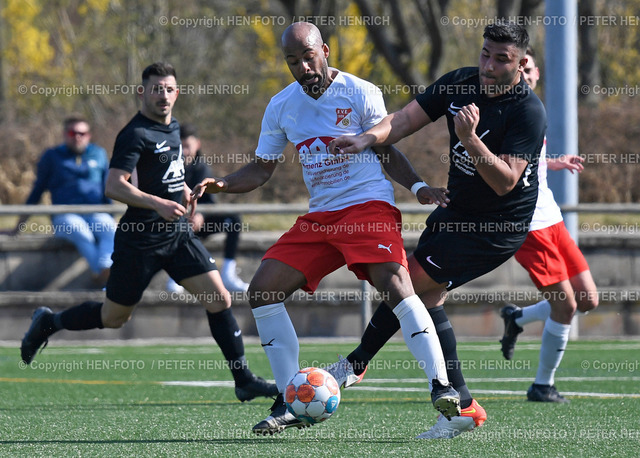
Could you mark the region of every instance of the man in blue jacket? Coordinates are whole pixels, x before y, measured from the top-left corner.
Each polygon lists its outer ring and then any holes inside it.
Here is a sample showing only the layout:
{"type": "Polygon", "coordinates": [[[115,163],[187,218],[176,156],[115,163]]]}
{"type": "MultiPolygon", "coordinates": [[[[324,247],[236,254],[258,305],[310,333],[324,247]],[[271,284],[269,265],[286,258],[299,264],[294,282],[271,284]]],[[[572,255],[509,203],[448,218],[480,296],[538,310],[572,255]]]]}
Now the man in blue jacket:
{"type": "MultiPolygon", "coordinates": [[[[37,166],[37,177],[26,203],[30,205],[38,204],[45,190],[50,191],[52,204],[57,205],[90,204],[103,204],[111,202],[104,194],[105,184],[109,164],[106,151],[101,147],[90,142],[91,138],[90,124],[83,118],[78,116],[66,118],[63,124],[64,144],[45,150],[37,166]]],[[[75,245],[79,252],[88,262],[93,278],[97,285],[104,286],[109,274],[116,224],[112,216],[106,213],[91,213],[85,214],[65,213],[52,216],[53,229],[56,237],[68,240],[75,245]]],[[[26,215],[21,218],[15,230],[16,233],[24,227],[24,222],[30,217],[26,215]]]]}

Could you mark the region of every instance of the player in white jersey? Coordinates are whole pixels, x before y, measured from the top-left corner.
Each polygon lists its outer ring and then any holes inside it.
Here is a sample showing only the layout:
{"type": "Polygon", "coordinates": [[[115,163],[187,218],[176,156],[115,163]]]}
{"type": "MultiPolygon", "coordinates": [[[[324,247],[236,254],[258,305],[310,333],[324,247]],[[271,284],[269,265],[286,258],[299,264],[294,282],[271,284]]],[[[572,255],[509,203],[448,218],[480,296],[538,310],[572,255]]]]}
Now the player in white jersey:
{"type": "MultiPolygon", "coordinates": [[[[546,157],[546,142],[541,152],[538,170],[539,184],[538,199],[527,238],[514,257],[528,272],[532,280],[544,295],[545,299],[535,304],[522,308],[509,304],[502,308],[500,313],[505,322],[505,332],[501,341],[503,354],[506,359],[512,359],[518,334],[523,331],[522,326],[534,321],[545,321],[536,379],[527,392],[527,400],[543,402],[568,402],[556,389],[554,383],[555,372],[562,359],[568,340],[571,321],[576,311],[585,313],[597,307],[598,303],[597,290],[586,260],[564,225],[561,212],[547,183],[547,170],[569,170],[573,173],[583,171],[582,158],[574,155],[565,155],[551,159],[546,157]]],[[[528,60],[523,73],[526,81],[534,90],[540,77],[533,50],[529,48],[526,56],[528,60]]]]}
{"type": "MultiPolygon", "coordinates": [[[[366,279],[382,293],[400,322],[405,342],[428,376],[433,406],[448,418],[460,414],[459,395],[449,384],[444,358],[432,319],[412,287],[402,238],[400,213],[394,205],[392,184],[382,175],[381,164],[396,181],[415,192],[420,202],[446,206],[448,199],[444,188],[431,188],[422,182],[405,156],[393,147],[371,148],[354,155],[333,155],[328,152],[328,143],[338,136],[359,134],[380,122],[387,115],[381,93],[374,85],[328,66],[329,49],[314,24],[300,22],[287,27],[282,37],[282,49],[289,68],[296,81],[272,98],[266,110],[254,161],[222,179],[209,178],[194,188],[194,196],[219,192],[244,193],[259,187],[271,177],[288,142],[293,143],[298,153],[310,198],[310,210],[267,251],[249,287],[249,298],[262,344],[271,365],[280,394],[271,409],[271,414],[252,429],[258,434],[269,434],[304,425],[287,410],[282,397],[288,380],[299,370],[299,346],[296,334],[283,301],[300,288],[313,293],[322,277],[346,264],[360,279],[366,279]]],[[[349,362],[343,359],[327,369],[345,386],[358,381],[349,362]]]]}
{"type": "Polygon", "coordinates": [[[266,161],[278,161],[282,156],[285,147],[289,141],[295,146],[302,168],[305,183],[310,194],[309,212],[319,212],[340,210],[346,207],[375,200],[394,205],[393,187],[383,174],[378,157],[371,148],[359,155],[341,156],[329,154],[326,147],[331,139],[344,134],[357,134],[378,123],[386,114],[384,102],[379,89],[372,84],[347,73],[336,71],[333,81],[321,97],[317,99],[310,97],[298,82],[294,82],[272,98],[265,112],[256,156],[266,161]]]}

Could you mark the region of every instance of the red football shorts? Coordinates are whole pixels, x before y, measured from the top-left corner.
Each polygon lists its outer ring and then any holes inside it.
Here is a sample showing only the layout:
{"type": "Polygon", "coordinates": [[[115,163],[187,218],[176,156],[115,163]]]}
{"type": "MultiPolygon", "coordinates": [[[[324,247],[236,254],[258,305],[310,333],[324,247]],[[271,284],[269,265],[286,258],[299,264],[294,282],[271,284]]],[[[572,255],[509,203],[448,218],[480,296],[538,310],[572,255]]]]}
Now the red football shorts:
{"type": "Polygon", "coordinates": [[[367,280],[371,283],[363,264],[394,262],[402,265],[408,269],[407,259],[401,232],[401,215],[399,210],[386,202],[372,201],[367,203],[350,206],[341,210],[322,212],[312,212],[299,217],[293,227],[288,231],[266,252],[263,259],[276,259],[302,272],[308,282],[302,288],[308,292],[314,292],[322,278],[344,265],[356,274],[357,278],[367,280]]]}
{"type": "Polygon", "coordinates": [[[546,228],[529,232],[525,241],[515,255],[515,259],[526,269],[535,285],[539,288],[551,285],[570,278],[589,269],[586,259],[570,235],[563,221],[546,228]]]}

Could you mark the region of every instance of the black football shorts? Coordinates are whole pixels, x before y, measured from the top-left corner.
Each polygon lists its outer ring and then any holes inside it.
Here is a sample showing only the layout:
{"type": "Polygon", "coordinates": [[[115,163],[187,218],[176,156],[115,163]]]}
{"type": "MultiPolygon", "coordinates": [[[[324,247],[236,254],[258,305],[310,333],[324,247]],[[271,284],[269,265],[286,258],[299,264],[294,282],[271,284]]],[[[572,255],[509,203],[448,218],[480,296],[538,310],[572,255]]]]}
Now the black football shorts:
{"type": "Polygon", "coordinates": [[[445,283],[448,291],[458,287],[495,269],[512,257],[525,240],[528,230],[528,225],[520,225],[512,223],[483,220],[475,215],[471,216],[461,214],[447,208],[445,209],[439,207],[430,215],[413,255],[429,276],[438,283],[445,283]]]}
{"type": "Polygon", "coordinates": [[[164,243],[152,247],[142,248],[136,247],[135,240],[127,233],[117,232],[114,244],[113,263],[107,284],[106,291],[107,298],[121,305],[133,306],[139,302],[145,290],[156,273],[163,269],[177,282],[187,278],[202,274],[216,269],[215,261],[199,239],[190,231],[179,232],[164,243]]]}

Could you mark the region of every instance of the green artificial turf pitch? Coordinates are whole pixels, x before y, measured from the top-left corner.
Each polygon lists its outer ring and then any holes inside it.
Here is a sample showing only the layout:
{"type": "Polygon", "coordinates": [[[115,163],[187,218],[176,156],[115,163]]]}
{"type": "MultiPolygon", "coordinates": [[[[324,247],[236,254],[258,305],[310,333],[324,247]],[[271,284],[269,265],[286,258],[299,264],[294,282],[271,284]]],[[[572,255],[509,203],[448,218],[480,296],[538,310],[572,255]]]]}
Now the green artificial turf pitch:
{"type": "MultiPolygon", "coordinates": [[[[402,342],[390,342],[371,364],[363,383],[342,391],[342,401],[335,415],[324,423],[302,430],[290,429],[279,435],[260,437],[253,435],[250,428],[268,414],[272,401],[263,397],[243,404],[236,400],[229,371],[216,344],[141,344],[71,345],[54,339],[28,368],[20,362],[18,346],[0,346],[0,456],[237,456],[595,456],[637,456],[640,445],[640,341],[571,341],[556,377],[556,387],[572,401],[564,405],[526,402],[525,392],[536,374],[539,341],[518,342],[514,361],[503,361],[497,342],[459,343],[458,350],[467,384],[489,416],[483,427],[449,440],[414,440],[416,435],[430,428],[437,416],[430,404],[425,375],[402,342]]],[[[303,341],[300,352],[301,366],[329,364],[355,347],[355,342],[303,341]]],[[[264,353],[255,339],[245,342],[250,368],[257,374],[273,379],[264,353]]]]}

